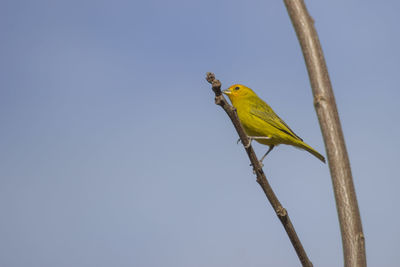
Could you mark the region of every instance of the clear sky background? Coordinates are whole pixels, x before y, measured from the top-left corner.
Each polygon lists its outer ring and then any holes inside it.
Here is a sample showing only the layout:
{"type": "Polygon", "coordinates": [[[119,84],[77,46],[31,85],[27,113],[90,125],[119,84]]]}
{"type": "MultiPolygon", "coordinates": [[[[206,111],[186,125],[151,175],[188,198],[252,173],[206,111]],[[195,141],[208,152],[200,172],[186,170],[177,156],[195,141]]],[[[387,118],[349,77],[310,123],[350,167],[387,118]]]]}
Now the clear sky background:
{"type": "MultiPolygon", "coordinates": [[[[280,223],[255,180],[249,161],[227,116],[214,102],[212,90],[204,78],[207,71],[214,72],[226,88],[233,83],[243,83],[254,89],[306,142],[325,155],[324,146],[315,111],[308,77],[298,42],[282,1],[173,0],[121,1],[3,1],[0,7],[0,266],[8,267],[101,266],[175,267],[194,266],[299,266],[299,261],[280,223]]],[[[400,260],[399,171],[399,100],[400,54],[399,1],[324,1],[308,0],[307,5],[316,23],[336,97],[352,168],[366,238],[367,258],[370,266],[397,266],[400,260]]],[[[265,171],[273,187],[289,214],[314,266],[343,266],[342,249],[338,222],[328,167],[306,152],[286,146],[279,146],[265,160],[265,171]]],[[[261,156],[268,147],[255,144],[256,151],[261,156]]]]}

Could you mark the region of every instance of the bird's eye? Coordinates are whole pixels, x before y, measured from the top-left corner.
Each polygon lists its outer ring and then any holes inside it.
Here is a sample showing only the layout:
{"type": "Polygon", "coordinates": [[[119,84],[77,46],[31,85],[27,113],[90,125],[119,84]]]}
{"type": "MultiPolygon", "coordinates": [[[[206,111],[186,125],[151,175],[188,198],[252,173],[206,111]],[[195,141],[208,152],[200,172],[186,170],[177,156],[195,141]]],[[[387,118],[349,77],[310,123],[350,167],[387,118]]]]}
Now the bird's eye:
{"type": "Polygon", "coordinates": [[[239,90],[240,88],[238,86],[233,89],[235,90],[239,90]]]}

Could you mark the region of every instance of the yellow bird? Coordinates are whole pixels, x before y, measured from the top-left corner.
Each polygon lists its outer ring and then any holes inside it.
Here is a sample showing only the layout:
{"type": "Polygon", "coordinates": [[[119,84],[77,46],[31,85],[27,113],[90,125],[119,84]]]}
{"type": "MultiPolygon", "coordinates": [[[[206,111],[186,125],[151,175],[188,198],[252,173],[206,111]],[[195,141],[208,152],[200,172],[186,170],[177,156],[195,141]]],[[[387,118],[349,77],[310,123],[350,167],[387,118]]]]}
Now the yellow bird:
{"type": "Polygon", "coordinates": [[[236,110],[241,123],[250,139],[269,146],[269,148],[265,155],[262,157],[261,162],[275,146],[282,144],[291,145],[306,150],[323,162],[325,162],[325,158],[315,150],[304,142],[299,136],[295,134],[283,120],[279,118],[277,114],[273,111],[271,107],[260,98],[256,94],[253,90],[243,85],[236,84],[223,91],[229,98],[236,110]]]}

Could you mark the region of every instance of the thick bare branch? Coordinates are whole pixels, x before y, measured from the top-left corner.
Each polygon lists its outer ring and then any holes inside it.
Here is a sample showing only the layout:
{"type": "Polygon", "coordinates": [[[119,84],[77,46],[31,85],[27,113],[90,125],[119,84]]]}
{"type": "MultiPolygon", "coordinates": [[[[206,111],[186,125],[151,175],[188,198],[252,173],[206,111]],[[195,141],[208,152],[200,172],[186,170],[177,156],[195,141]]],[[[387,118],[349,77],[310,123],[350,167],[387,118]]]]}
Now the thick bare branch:
{"type": "Polygon", "coordinates": [[[284,0],[285,4],[299,40],[308,71],[310,81],[314,97],[314,102],[325,144],[333,185],[340,225],[341,231],[344,255],[344,262],[346,267],[361,266],[366,266],[365,241],[354,187],[352,177],[350,165],[334,96],[325,61],[313,20],[310,16],[307,10],[303,0],[284,0]]]}
{"type": "Polygon", "coordinates": [[[229,104],[221,93],[221,84],[219,80],[215,79],[215,75],[212,73],[207,73],[206,80],[210,83],[215,94],[215,103],[223,108],[231,120],[237,132],[250,160],[257,178],[257,181],[263,190],[267,198],[275,211],[283,226],[303,266],[311,267],[312,265],[311,261],[309,260],[305,251],[297,235],[286,210],[282,206],[275,194],[266,178],[261,165],[240,122],[236,113],[236,109],[229,104]]]}

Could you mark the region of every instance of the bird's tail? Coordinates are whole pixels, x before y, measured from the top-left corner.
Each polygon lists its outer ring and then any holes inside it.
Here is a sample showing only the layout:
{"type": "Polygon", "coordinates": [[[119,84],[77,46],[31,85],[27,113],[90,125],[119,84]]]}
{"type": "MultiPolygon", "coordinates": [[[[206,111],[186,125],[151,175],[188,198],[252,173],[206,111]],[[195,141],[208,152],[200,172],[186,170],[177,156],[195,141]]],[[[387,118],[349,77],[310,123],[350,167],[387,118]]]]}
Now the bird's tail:
{"type": "Polygon", "coordinates": [[[326,162],[324,156],[323,156],[318,152],[315,150],[310,146],[303,142],[299,142],[296,146],[307,151],[319,159],[323,162],[325,163],[326,162]]]}

